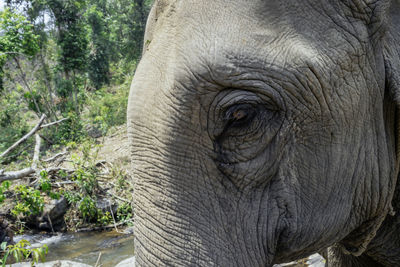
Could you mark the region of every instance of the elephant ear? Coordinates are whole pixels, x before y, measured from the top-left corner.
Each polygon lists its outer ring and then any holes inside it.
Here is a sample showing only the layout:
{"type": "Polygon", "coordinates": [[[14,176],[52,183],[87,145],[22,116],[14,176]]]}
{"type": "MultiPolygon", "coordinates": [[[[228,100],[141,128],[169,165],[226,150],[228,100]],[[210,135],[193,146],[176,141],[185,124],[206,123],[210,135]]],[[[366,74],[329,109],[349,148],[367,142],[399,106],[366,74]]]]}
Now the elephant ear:
{"type": "Polygon", "coordinates": [[[351,16],[355,18],[363,20],[368,25],[376,28],[380,27],[385,20],[388,8],[390,5],[392,0],[341,0],[340,2],[347,7],[351,14],[345,14],[351,16]]]}
{"type": "Polygon", "coordinates": [[[400,93],[400,0],[392,0],[391,5],[389,9],[388,24],[386,35],[384,41],[383,53],[385,66],[386,86],[387,89],[390,93],[392,99],[395,103],[397,107],[397,115],[396,113],[397,121],[396,137],[397,143],[396,152],[397,166],[399,169],[400,161],[400,93]]]}
{"type": "MultiPolygon", "coordinates": [[[[390,94],[392,99],[396,105],[397,109],[396,120],[396,158],[397,174],[400,170],[400,0],[392,0],[390,8],[389,24],[385,40],[384,47],[384,61],[385,65],[386,87],[390,94]]],[[[395,203],[399,205],[400,203],[395,203]]]]}
{"type": "Polygon", "coordinates": [[[146,24],[146,29],[145,31],[142,55],[143,56],[149,48],[153,39],[153,38],[156,33],[162,26],[164,22],[165,13],[170,13],[174,11],[177,0],[156,0],[153,4],[148,16],[146,24]]]}
{"type": "MultiPolygon", "coordinates": [[[[398,14],[393,14],[391,17],[392,21],[386,37],[384,51],[384,57],[386,77],[386,85],[389,90],[391,94],[393,99],[398,107],[400,107],[400,3],[397,0],[397,6],[394,10],[398,12],[398,14]]],[[[391,13],[395,13],[393,10],[391,13]]]]}
{"type": "MultiPolygon", "coordinates": [[[[386,1],[371,1],[371,5],[375,5],[379,2],[383,3],[385,8],[380,11],[367,9],[363,9],[364,13],[358,13],[363,15],[367,14],[366,10],[371,11],[370,16],[377,25],[369,25],[372,34],[376,34],[375,29],[379,29],[381,35],[376,35],[373,41],[375,44],[379,43],[378,51],[383,51],[383,59],[385,75],[385,85],[391,99],[394,103],[396,107],[396,114],[392,114],[396,119],[394,132],[396,141],[396,170],[393,179],[397,179],[400,167],[400,0],[387,1],[391,5],[387,5],[386,1]],[[385,12],[380,14],[379,12],[385,12]]],[[[367,249],[368,245],[375,236],[383,221],[386,217],[387,213],[394,214],[392,205],[388,210],[384,212],[373,220],[366,222],[338,244],[344,254],[349,254],[355,256],[359,256],[367,249]]],[[[347,0],[343,0],[353,4],[352,8],[356,8],[359,12],[362,4],[365,8],[369,1],[347,0]],[[355,5],[356,2],[360,5],[355,5]]],[[[393,199],[400,199],[400,186],[399,182],[393,199]]],[[[400,212],[399,203],[392,203],[398,213],[400,212]]]]}

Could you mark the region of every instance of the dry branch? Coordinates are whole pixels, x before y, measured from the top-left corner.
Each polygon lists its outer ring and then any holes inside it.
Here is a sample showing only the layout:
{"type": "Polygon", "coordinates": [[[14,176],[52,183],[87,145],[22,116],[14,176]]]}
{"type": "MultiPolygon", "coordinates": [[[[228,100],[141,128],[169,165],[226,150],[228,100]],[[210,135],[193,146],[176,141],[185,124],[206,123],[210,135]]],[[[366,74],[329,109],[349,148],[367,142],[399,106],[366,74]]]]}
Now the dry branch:
{"type": "Polygon", "coordinates": [[[59,167],[51,167],[53,168],[44,169],[48,172],[47,173],[51,174],[49,173],[55,173],[60,171],[64,171],[66,173],[72,173],[76,170],[72,169],[65,168],[59,167]]]}
{"type": "Polygon", "coordinates": [[[60,123],[69,119],[70,118],[65,118],[61,119],[57,121],[46,124],[40,127],[42,128],[40,129],[52,126],[60,123]]]}
{"type": "Polygon", "coordinates": [[[41,140],[40,136],[37,134],[35,135],[36,141],[34,152],[33,161],[31,167],[22,170],[11,172],[1,172],[0,175],[0,182],[2,182],[8,180],[15,180],[23,178],[27,176],[36,172],[38,163],[39,163],[39,156],[40,152],[41,140]]]}
{"type": "Polygon", "coordinates": [[[59,153],[50,158],[43,160],[43,162],[47,162],[45,163],[51,162],[62,156],[66,155],[68,153],[66,152],[63,152],[59,153]]]}
{"type": "MultiPolygon", "coordinates": [[[[7,180],[15,180],[23,178],[28,176],[38,171],[37,166],[39,162],[39,155],[40,151],[41,139],[39,135],[36,135],[36,142],[33,160],[31,167],[22,170],[10,172],[5,172],[2,170],[0,170],[0,183],[7,180]]],[[[74,170],[65,168],[57,167],[52,167],[54,168],[42,169],[44,170],[48,173],[55,173],[59,171],[63,171],[67,173],[71,173],[75,171],[74,170]]]]}
{"type": "Polygon", "coordinates": [[[118,196],[109,192],[106,192],[107,194],[113,197],[114,197],[119,200],[127,203],[131,203],[133,201],[130,201],[124,198],[118,196]]]}
{"type": "Polygon", "coordinates": [[[102,265],[99,265],[100,259],[102,255],[102,253],[100,252],[97,259],[96,263],[95,263],[94,267],[98,267],[102,265]]]}
{"type": "Polygon", "coordinates": [[[26,141],[27,139],[38,131],[44,128],[52,126],[60,123],[69,119],[70,118],[64,118],[60,120],[43,125],[42,125],[45,119],[46,119],[46,115],[44,114],[43,114],[40,119],[37,125],[27,134],[15,143],[5,151],[1,154],[0,155],[0,159],[9,153],[22,143],[26,141]]]}
{"type": "Polygon", "coordinates": [[[41,142],[41,137],[37,134],[35,134],[36,143],[35,146],[33,160],[31,168],[32,167],[35,171],[37,168],[37,166],[39,162],[39,158],[41,142]]]}
{"type": "Polygon", "coordinates": [[[109,225],[96,227],[80,228],[75,231],[77,232],[84,232],[93,231],[104,230],[108,229],[113,228],[116,226],[120,226],[133,221],[131,218],[130,220],[126,220],[118,223],[114,225],[115,224],[111,224],[109,225]]]}
{"type": "Polygon", "coordinates": [[[42,125],[46,117],[47,116],[43,114],[38,124],[27,134],[15,143],[0,155],[0,158],[3,157],[13,150],[22,143],[26,141],[29,137],[36,133],[37,131],[41,129],[41,125],[42,125]]]}
{"type": "Polygon", "coordinates": [[[21,170],[12,172],[5,172],[1,174],[0,175],[0,182],[6,181],[7,180],[15,180],[23,178],[33,173],[35,173],[35,169],[34,169],[31,167],[21,170]]]}
{"type": "MultiPolygon", "coordinates": [[[[41,138],[39,134],[36,134],[40,129],[58,124],[68,119],[69,118],[64,118],[60,120],[50,123],[42,125],[45,119],[46,119],[46,115],[43,114],[40,119],[37,125],[28,133],[10,147],[0,155],[0,158],[2,158],[28,139],[30,137],[35,134],[36,143],[35,144],[33,160],[31,167],[23,169],[18,171],[8,172],[0,171],[0,182],[8,180],[15,180],[23,178],[37,171],[37,167],[39,162],[39,158],[41,142],[41,138]]],[[[49,169],[48,172],[56,170],[49,169]]],[[[56,169],[61,170],[61,167],[56,169]]]]}

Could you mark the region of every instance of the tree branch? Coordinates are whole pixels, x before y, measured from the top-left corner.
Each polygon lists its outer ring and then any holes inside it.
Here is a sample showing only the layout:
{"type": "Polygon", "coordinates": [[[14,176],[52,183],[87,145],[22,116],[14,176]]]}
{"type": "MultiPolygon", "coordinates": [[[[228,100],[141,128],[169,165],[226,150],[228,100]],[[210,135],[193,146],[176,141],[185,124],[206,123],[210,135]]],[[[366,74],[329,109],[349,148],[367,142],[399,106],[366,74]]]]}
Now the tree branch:
{"type": "Polygon", "coordinates": [[[40,127],[40,129],[52,126],[60,123],[69,119],[70,118],[65,118],[61,119],[57,121],[46,124],[40,127]]]}
{"type": "Polygon", "coordinates": [[[7,180],[15,180],[23,178],[33,173],[35,173],[35,169],[34,169],[31,167],[21,170],[12,172],[5,172],[1,174],[0,175],[0,183],[7,180]]]}
{"type": "Polygon", "coordinates": [[[0,159],[9,153],[22,143],[26,141],[29,137],[33,135],[38,131],[44,128],[46,128],[60,123],[69,119],[70,118],[64,118],[57,121],[42,125],[45,119],[46,119],[46,115],[43,114],[37,125],[27,134],[15,143],[5,151],[1,154],[0,155],[0,159]]]}
{"type": "Polygon", "coordinates": [[[54,156],[44,160],[42,161],[47,163],[50,162],[51,162],[62,156],[66,155],[68,153],[66,152],[63,152],[59,153],[55,155],[54,156]]]}
{"type": "MultiPolygon", "coordinates": [[[[5,172],[2,170],[0,170],[0,183],[7,180],[15,180],[23,178],[27,176],[36,172],[38,167],[40,151],[41,143],[41,138],[39,134],[35,134],[36,144],[35,142],[34,154],[32,163],[31,167],[22,170],[10,172],[5,172]]],[[[0,156],[2,156],[8,153],[13,149],[23,142],[32,135],[43,127],[41,125],[46,117],[44,114],[41,119],[37,125],[30,132],[8,149],[0,156]]],[[[54,172],[60,170],[64,170],[61,168],[51,168],[46,170],[49,172],[54,172]]],[[[54,125],[62,120],[59,121],[52,123],[48,126],[54,125]]],[[[68,168],[66,171],[70,171],[68,168]]]]}
{"type": "Polygon", "coordinates": [[[0,155],[0,159],[9,153],[22,143],[26,141],[29,137],[36,133],[37,131],[41,129],[41,125],[42,125],[46,117],[47,116],[43,114],[38,124],[27,134],[15,143],[0,155]]]}
{"type": "Polygon", "coordinates": [[[37,166],[39,162],[39,158],[41,142],[41,137],[37,134],[35,134],[36,143],[34,151],[34,153],[32,165],[31,167],[35,170],[37,169],[37,166]]]}

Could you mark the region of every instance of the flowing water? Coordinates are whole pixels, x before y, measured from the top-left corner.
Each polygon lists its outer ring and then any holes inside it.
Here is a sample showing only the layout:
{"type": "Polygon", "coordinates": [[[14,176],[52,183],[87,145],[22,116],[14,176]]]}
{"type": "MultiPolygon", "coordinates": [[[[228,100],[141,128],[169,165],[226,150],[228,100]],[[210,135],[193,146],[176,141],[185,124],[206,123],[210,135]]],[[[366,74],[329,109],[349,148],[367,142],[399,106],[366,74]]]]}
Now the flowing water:
{"type": "Polygon", "coordinates": [[[112,267],[124,260],[133,256],[133,235],[123,234],[113,231],[109,232],[98,232],[76,233],[69,233],[53,235],[23,235],[14,237],[14,241],[17,242],[22,239],[29,240],[33,247],[47,244],[49,248],[49,252],[46,258],[46,261],[60,260],[70,260],[88,264],[94,266],[101,251],[101,257],[99,263],[104,267],[112,267]]]}
{"type": "MultiPolygon", "coordinates": [[[[113,267],[122,261],[133,256],[133,234],[123,234],[112,231],[110,232],[97,232],[75,233],[69,233],[53,235],[23,235],[14,237],[14,241],[17,242],[22,239],[29,240],[33,247],[37,247],[46,244],[49,246],[49,253],[46,258],[46,261],[63,260],[69,260],[83,263],[94,266],[96,263],[101,252],[100,263],[102,267],[113,267]]],[[[275,267],[302,267],[306,266],[313,267],[325,267],[325,261],[320,255],[315,254],[306,259],[301,261],[284,264],[279,264],[273,266],[275,267]]]]}

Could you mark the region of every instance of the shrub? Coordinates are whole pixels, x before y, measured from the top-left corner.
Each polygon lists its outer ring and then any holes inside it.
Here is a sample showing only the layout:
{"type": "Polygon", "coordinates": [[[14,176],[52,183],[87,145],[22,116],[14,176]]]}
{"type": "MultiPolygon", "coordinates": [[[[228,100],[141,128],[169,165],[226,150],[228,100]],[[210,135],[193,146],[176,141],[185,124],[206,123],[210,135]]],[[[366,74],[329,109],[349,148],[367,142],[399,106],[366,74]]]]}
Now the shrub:
{"type": "Polygon", "coordinates": [[[44,199],[41,195],[41,192],[31,187],[28,187],[24,185],[15,186],[15,190],[17,198],[17,203],[10,212],[17,217],[21,214],[25,216],[36,215],[40,214],[43,210],[44,206],[44,199]]]}
{"type": "Polygon", "coordinates": [[[9,181],[4,181],[0,186],[0,205],[3,201],[4,203],[5,198],[6,198],[4,193],[8,190],[11,184],[9,181]]]}
{"type": "Polygon", "coordinates": [[[18,94],[15,92],[8,94],[4,92],[3,94],[0,94],[0,150],[1,152],[8,148],[15,142],[28,132],[28,127],[26,122],[22,115],[25,113],[20,111],[23,110],[23,106],[18,99],[18,94]]]}
{"type": "Polygon", "coordinates": [[[105,135],[109,129],[114,126],[123,125],[126,121],[126,116],[127,102],[129,90],[128,84],[124,84],[114,89],[116,91],[109,92],[104,89],[98,91],[92,95],[88,101],[89,107],[89,111],[88,118],[94,126],[98,127],[105,135]]]}

